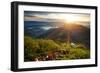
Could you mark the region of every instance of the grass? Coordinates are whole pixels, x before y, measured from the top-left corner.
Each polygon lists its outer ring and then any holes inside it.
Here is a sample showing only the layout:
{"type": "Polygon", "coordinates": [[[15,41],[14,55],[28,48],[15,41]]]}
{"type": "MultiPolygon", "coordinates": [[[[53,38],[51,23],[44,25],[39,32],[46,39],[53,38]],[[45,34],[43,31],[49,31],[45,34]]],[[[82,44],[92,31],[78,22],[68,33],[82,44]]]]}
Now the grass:
{"type": "Polygon", "coordinates": [[[76,45],[67,44],[66,42],[62,42],[56,43],[58,42],[50,39],[34,39],[30,37],[25,37],[24,40],[24,61],[38,61],[36,60],[40,61],[55,60],[66,60],[81,59],[86,59],[90,58],[90,49],[85,47],[84,45],[80,43],[81,44],[74,44],[76,45]]]}

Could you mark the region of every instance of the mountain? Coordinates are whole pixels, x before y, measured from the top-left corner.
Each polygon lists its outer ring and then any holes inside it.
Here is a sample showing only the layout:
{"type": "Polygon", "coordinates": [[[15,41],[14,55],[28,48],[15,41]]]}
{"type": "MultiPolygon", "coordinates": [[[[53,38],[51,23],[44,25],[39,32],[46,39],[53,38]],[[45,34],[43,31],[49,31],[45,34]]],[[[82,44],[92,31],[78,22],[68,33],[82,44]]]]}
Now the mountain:
{"type": "Polygon", "coordinates": [[[51,26],[51,28],[55,27],[59,27],[63,25],[62,22],[49,22],[35,21],[24,21],[24,35],[33,36],[31,37],[36,37],[46,32],[48,30],[44,29],[49,27],[50,28],[51,26]],[[46,28],[44,28],[44,27],[45,27],[46,28]]]}
{"type": "Polygon", "coordinates": [[[30,36],[36,38],[40,39],[39,38],[47,39],[58,40],[62,42],[67,42],[68,40],[68,35],[70,37],[70,41],[76,43],[82,43],[88,47],[90,46],[90,28],[88,27],[86,27],[80,24],[73,23],[69,24],[70,23],[55,22],[44,22],[30,21],[25,21],[24,24],[24,35],[26,36],[30,36]],[[46,27],[44,28],[51,27],[58,27],[56,28],[51,28],[47,30],[46,30],[43,28],[41,27],[46,27]]]}
{"type": "Polygon", "coordinates": [[[70,37],[70,41],[73,42],[77,43],[80,42],[87,46],[88,48],[90,45],[90,28],[88,28],[84,26],[77,24],[65,24],[65,26],[57,28],[51,29],[47,31],[43,34],[42,34],[37,38],[43,38],[57,40],[64,42],[67,42],[68,38],[68,34],[70,37]]]}

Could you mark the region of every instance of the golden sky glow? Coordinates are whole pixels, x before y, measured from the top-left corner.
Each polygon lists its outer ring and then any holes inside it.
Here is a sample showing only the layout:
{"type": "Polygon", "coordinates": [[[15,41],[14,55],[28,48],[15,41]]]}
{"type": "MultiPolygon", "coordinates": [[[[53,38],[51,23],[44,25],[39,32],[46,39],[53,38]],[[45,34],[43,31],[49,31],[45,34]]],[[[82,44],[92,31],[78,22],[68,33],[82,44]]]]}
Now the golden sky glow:
{"type": "Polygon", "coordinates": [[[58,12],[30,12],[32,11],[28,12],[29,11],[25,12],[24,17],[25,21],[42,21],[51,22],[55,22],[62,21],[68,23],[72,23],[76,22],[77,23],[81,23],[83,25],[88,25],[86,24],[90,23],[90,14],[74,13],[66,13],[68,12],[64,13],[66,12],[62,13],[64,12],[58,13],[60,12],[56,13],[58,12]]]}

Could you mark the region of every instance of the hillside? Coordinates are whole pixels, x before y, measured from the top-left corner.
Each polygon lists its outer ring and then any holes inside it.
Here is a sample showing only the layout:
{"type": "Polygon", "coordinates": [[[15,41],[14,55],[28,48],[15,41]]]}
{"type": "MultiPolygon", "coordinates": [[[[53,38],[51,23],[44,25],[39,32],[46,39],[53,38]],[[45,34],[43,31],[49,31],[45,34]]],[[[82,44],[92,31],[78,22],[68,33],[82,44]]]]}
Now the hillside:
{"type": "MultiPolygon", "coordinates": [[[[40,61],[57,60],[64,60],[85,59],[89,59],[90,57],[90,28],[83,26],[79,24],[63,24],[63,26],[58,26],[60,27],[55,28],[51,28],[47,30],[46,30],[41,27],[50,27],[46,24],[40,26],[41,23],[38,24],[33,25],[35,24],[30,24],[26,26],[25,25],[24,31],[25,35],[24,33],[24,60],[25,62],[30,61],[40,61]],[[68,46],[68,35],[70,39],[70,46],[68,46]],[[74,44],[71,44],[72,43],[74,44]]],[[[56,26],[52,24],[53,26],[54,27],[56,26]]],[[[52,23],[47,23],[50,24],[52,23]]]]}
{"type": "Polygon", "coordinates": [[[83,26],[81,25],[74,24],[70,25],[65,25],[67,26],[57,28],[51,29],[47,31],[43,34],[37,37],[40,38],[44,38],[48,39],[57,40],[64,42],[68,41],[67,40],[68,33],[70,32],[70,38],[71,42],[75,42],[76,43],[80,42],[87,46],[88,48],[90,44],[89,45],[90,39],[90,29],[83,26]]]}

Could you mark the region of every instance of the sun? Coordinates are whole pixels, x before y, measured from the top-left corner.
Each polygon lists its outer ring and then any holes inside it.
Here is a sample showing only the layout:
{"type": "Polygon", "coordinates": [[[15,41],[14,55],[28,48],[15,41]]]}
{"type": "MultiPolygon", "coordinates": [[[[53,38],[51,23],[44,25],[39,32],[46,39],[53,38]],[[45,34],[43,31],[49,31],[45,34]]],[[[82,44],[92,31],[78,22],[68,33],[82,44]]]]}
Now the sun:
{"type": "Polygon", "coordinates": [[[76,14],[60,14],[58,15],[52,15],[52,17],[56,18],[54,19],[60,18],[58,19],[62,19],[67,23],[72,23],[77,22],[81,20],[81,16],[80,16],[76,14]]]}
{"type": "Polygon", "coordinates": [[[64,18],[65,22],[69,23],[73,23],[78,21],[78,17],[73,15],[66,15],[64,18]]]}

